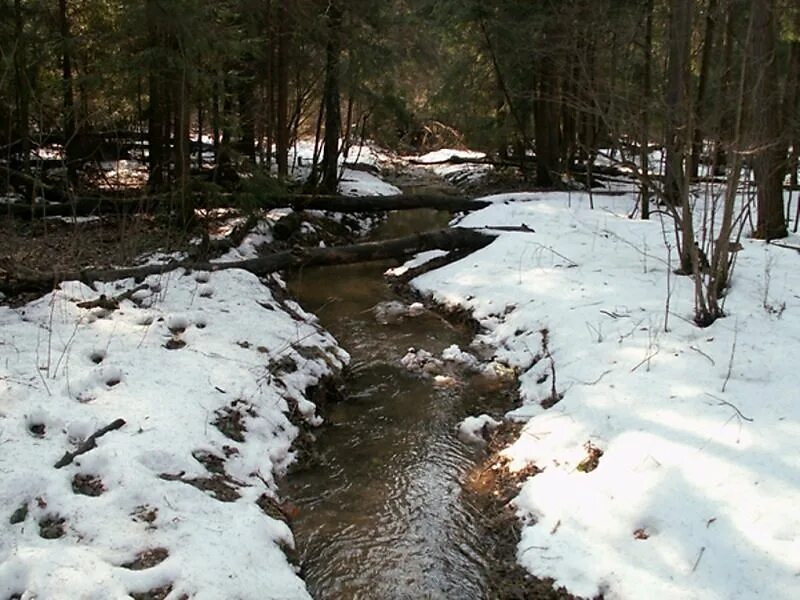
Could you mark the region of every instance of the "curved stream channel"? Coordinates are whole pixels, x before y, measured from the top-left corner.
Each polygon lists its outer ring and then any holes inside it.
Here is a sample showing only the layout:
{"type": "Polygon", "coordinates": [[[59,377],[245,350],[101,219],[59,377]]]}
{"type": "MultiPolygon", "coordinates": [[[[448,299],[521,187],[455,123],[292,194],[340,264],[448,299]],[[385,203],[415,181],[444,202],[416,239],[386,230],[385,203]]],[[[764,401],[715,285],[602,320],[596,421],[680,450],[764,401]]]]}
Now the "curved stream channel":
{"type": "MultiPolygon", "coordinates": [[[[290,476],[283,491],[300,509],[293,526],[308,587],[316,599],[490,598],[487,575],[490,564],[477,507],[470,504],[461,488],[467,474],[481,456],[480,450],[462,443],[456,436],[456,425],[467,415],[502,411],[503,397],[476,379],[465,381],[456,389],[435,388],[430,378],[424,379],[407,372],[399,362],[409,347],[423,348],[438,356],[451,343],[466,348],[471,339],[468,330],[454,327],[432,312],[385,326],[376,321],[372,308],[379,302],[397,299],[382,278],[390,263],[379,263],[309,269],[292,279],[289,286],[306,310],[315,313],[353,357],[347,381],[347,400],[327,406],[327,425],[317,432],[316,449],[320,464],[290,476]]],[[[430,211],[394,213],[372,238],[388,238],[442,226],[450,217],[430,211]]]]}

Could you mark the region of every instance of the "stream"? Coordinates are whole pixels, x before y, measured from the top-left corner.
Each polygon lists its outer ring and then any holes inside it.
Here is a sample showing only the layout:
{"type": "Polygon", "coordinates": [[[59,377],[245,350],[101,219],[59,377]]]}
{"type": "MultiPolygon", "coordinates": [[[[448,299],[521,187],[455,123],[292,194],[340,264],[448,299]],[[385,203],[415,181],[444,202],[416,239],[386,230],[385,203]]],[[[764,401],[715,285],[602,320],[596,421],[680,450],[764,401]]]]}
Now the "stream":
{"type": "MultiPolygon", "coordinates": [[[[306,310],[313,312],[353,358],[346,379],[346,400],[327,406],[326,425],[316,432],[317,465],[290,476],[283,492],[300,510],[293,524],[305,580],[312,595],[318,599],[350,599],[489,598],[490,544],[484,543],[479,511],[461,490],[467,473],[483,455],[481,449],[464,444],[456,435],[457,424],[466,416],[483,413],[498,414],[507,408],[507,397],[492,391],[480,377],[464,380],[455,388],[434,387],[432,379],[409,373],[399,362],[409,347],[423,348],[437,355],[453,343],[466,350],[471,337],[466,328],[455,327],[431,311],[390,324],[378,323],[372,309],[379,302],[398,299],[384,281],[382,272],[397,263],[384,262],[308,269],[294,277],[289,288],[306,310]]],[[[421,210],[393,213],[371,238],[375,240],[445,226],[450,215],[421,210]]]]}

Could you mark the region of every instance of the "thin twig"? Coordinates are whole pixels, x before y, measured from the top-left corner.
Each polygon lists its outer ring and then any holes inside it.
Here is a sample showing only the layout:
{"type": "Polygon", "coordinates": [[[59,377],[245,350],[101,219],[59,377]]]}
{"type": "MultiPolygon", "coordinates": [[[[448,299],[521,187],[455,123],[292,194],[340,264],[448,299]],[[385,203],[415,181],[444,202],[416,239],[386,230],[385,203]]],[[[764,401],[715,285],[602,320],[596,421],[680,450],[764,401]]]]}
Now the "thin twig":
{"type": "Polygon", "coordinates": [[[593,381],[587,382],[581,380],[575,379],[575,382],[581,385],[591,386],[596,384],[600,382],[606,375],[612,372],[610,369],[603,372],[593,381]]]}
{"type": "Polygon", "coordinates": [[[552,246],[546,246],[542,244],[535,244],[540,248],[544,250],[548,250],[554,255],[559,257],[568,262],[567,268],[573,268],[578,267],[578,263],[577,263],[564,255],[554,250],[552,246]]]}
{"type": "Polygon", "coordinates": [[[690,349],[697,352],[706,358],[711,362],[712,366],[715,366],[715,362],[712,357],[709,356],[709,355],[698,348],[694,346],[690,346],[690,349]]]}
{"type": "Polygon", "coordinates": [[[58,469],[71,464],[76,457],[89,451],[96,447],[96,440],[111,431],[119,429],[126,424],[125,420],[119,418],[92,434],[73,452],[66,452],[63,457],[56,462],[54,468],[58,469]]]}
{"type": "Polygon", "coordinates": [[[695,572],[703,555],[706,548],[703,545],[700,550],[696,560],[691,571],[693,573],[695,572]]]}
{"type": "Polygon", "coordinates": [[[606,310],[600,310],[600,313],[605,314],[610,317],[615,319],[620,318],[627,318],[631,315],[625,314],[623,314],[606,310]]]}
{"type": "Polygon", "coordinates": [[[716,400],[717,400],[719,405],[724,405],[729,407],[736,411],[740,418],[749,422],[753,422],[755,419],[745,416],[740,410],[740,409],[730,402],[716,396],[710,393],[706,392],[706,396],[707,395],[716,400]]]}
{"type": "Polygon", "coordinates": [[[149,284],[141,284],[118,295],[109,298],[105,294],[101,294],[98,298],[92,300],[81,302],[76,305],[80,308],[88,309],[95,308],[101,308],[112,311],[119,308],[119,303],[124,300],[129,299],[137,292],[149,289],[149,284]]]}
{"type": "Polygon", "coordinates": [[[667,276],[666,283],[667,291],[665,303],[664,332],[669,332],[668,321],[670,313],[670,301],[672,292],[671,289],[671,276],[672,272],[671,261],[671,252],[672,248],[670,244],[667,244],[668,257],[667,260],[667,270],[666,274],[667,276]]]}
{"type": "Polygon", "coordinates": [[[726,376],[721,389],[721,392],[725,392],[727,384],[731,376],[733,363],[735,354],[736,345],[738,334],[738,316],[735,322],[733,343],[732,344],[730,357],[727,371],[726,376]]]}
{"type": "Polygon", "coordinates": [[[641,361],[637,365],[632,368],[630,372],[633,373],[640,367],[644,364],[649,362],[653,358],[660,353],[660,347],[655,350],[656,351],[649,354],[641,361]]]}

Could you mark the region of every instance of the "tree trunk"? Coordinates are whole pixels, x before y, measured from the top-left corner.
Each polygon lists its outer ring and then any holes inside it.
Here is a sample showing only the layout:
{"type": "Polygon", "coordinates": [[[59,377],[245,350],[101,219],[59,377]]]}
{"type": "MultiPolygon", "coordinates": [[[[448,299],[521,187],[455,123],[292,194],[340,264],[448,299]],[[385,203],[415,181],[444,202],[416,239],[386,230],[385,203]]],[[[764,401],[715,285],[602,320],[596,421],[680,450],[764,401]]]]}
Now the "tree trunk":
{"type": "Polygon", "coordinates": [[[255,113],[254,74],[250,73],[247,69],[244,75],[245,79],[239,83],[239,92],[238,96],[240,125],[241,129],[240,148],[242,154],[248,158],[254,165],[256,161],[255,140],[255,113]]]}
{"type": "MultiPolygon", "coordinates": [[[[176,113],[175,140],[175,173],[180,203],[179,208],[182,219],[185,225],[194,219],[194,203],[188,188],[190,170],[191,148],[190,125],[190,88],[188,80],[187,65],[183,64],[181,76],[176,87],[176,104],[175,109],[176,113]]],[[[186,61],[188,57],[184,55],[182,60],[186,61]]]]}
{"type": "Polygon", "coordinates": [[[326,62],[323,98],[325,106],[325,130],[323,146],[322,173],[321,191],[328,193],[334,193],[338,187],[339,173],[338,159],[339,155],[339,142],[341,130],[340,82],[339,65],[341,50],[342,9],[337,0],[329,0],[327,14],[327,26],[328,38],[326,48],[326,62]]]}
{"type": "Polygon", "coordinates": [[[538,66],[537,89],[534,100],[535,142],[536,152],[536,185],[544,187],[552,187],[560,170],[559,117],[558,107],[554,99],[556,92],[556,79],[552,57],[545,55],[540,58],[538,66]]]}
{"type": "Polygon", "coordinates": [[[75,151],[79,144],[73,143],[77,134],[75,114],[72,69],[72,44],[68,11],[67,0],[59,0],[59,21],[61,34],[62,52],[62,105],[63,109],[64,149],[67,166],[68,180],[72,185],[77,182],[77,157],[75,151]]]}
{"type": "Polygon", "coordinates": [[[221,125],[220,120],[221,116],[220,111],[220,76],[218,73],[212,84],[212,109],[211,121],[215,164],[218,165],[220,160],[221,125]]]}
{"type": "MultiPolygon", "coordinates": [[[[790,49],[787,91],[783,104],[783,114],[786,120],[786,127],[789,132],[792,150],[788,165],[791,190],[796,191],[798,187],[798,170],[800,154],[800,40],[795,39],[790,42],[790,49]]],[[[794,27],[796,32],[800,35],[800,10],[796,10],[794,27]]],[[[793,229],[797,230],[797,221],[793,229]]]]}
{"type": "Polygon", "coordinates": [[[203,155],[204,151],[203,132],[205,125],[204,119],[205,115],[204,107],[201,101],[197,108],[197,128],[198,132],[197,137],[197,142],[198,146],[197,153],[197,169],[203,169],[203,155]]]}
{"type": "Polygon", "coordinates": [[[15,26],[14,53],[13,57],[14,69],[16,124],[13,135],[14,139],[20,141],[21,167],[25,173],[30,171],[30,86],[26,70],[27,64],[27,43],[24,37],[24,25],[21,0],[15,0],[14,5],[15,26]]]}
{"type": "Polygon", "coordinates": [[[275,126],[275,113],[274,98],[276,62],[276,31],[273,18],[272,1],[267,0],[264,14],[266,19],[265,27],[267,48],[266,49],[264,88],[264,135],[266,147],[265,157],[266,167],[271,168],[272,163],[275,126]]]}
{"type": "Polygon", "coordinates": [[[232,85],[231,77],[227,76],[223,76],[221,83],[221,109],[219,117],[219,138],[215,179],[227,178],[232,168],[232,154],[231,141],[232,137],[231,124],[231,114],[233,109],[232,94],[232,85]]]}
{"type": "Polygon", "coordinates": [[[669,32],[669,50],[666,95],[666,164],[664,196],[667,202],[673,206],[680,206],[686,189],[685,158],[685,151],[687,135],[689,68],[689,48],[691,36],[691,26],[692,2],[688,0],[671,0],[670,5],[669,32]]]}
{"type": "Polygon", "coordinates": [[[723,64],[721,80],[721,92],[720,115],[717,125],[713,163],[714,167],[713,176],[724,175],[727,161],[727,154],[724,147],[724,143],[733,139],[734,117],[730,106],[734,103],[733,84],[733,72],[734,68],[733,53],[735,26],[735,14],[731,5],[731,0],[725,0],[725,28],[723,36],[723,64]]]}
{"type": "Polygon", "coordinates": [[[146,19],[149,35],[149,50],[151,54],[148,77],[149,91],[148,124],[148,165],[149,169],[148,186],[151,192],[161,192],[165,187],[166,182],[165,161],[167,156],[166,147],[167,139],[165,134],[167,127],[167,116],[165,92],[165,79],[163,74],[159,56],[164,51],[164,35],[161,24],[164,18],[163,12],[158,5],[157,0],[146,0],[146,19]]]}
{"type": "Polygon", "coordinates": [[[640,158],[641,170],[643,177],[640,178],[641,208],[641,217],[644,221],[650,218],[650,190],[648,185],[649,177],[649,139],[650,121],[649,117],[652,82],[651,84],[652,54],[653,6],[654,0],[647,0],[646,5],[644,52],[644,69],[642,81],[642,107],[641,126],[642,130],[640,142],[640,158]]]}
{"type": "Polygon", "coordinates": [[[288,98],[289,94],[288,77],[289,16],[286,0],[278,1],[277,15],[277,29],[276,100],[275,132],[276,140],[276,160],[279,178],[288,177],[289,128],[288,117],[288,98]]]}
{"type": "Polygon", "coordinates": [[[770,240],[787,236],[783,197],[783,181],[786,168],[786,157],[787,143],[783,136],[780,118],[780,98],[776,51],[776,25],[774,0],[752,0],[751,5],[753,28],[752,61],[757,75],[753,92],[754,104],[751,122],[754,151],[753,164],[757,188],[757,222],[754,236],[760,239],[770,240]]]}
{"type": "Polygon", "coordinates": [[[705,28],[700,71],[698,77],[698,84],[695,102],[695,120],[693,129],[691,162],[690,167],[691,177],[696,178],[699,174],[699,167],[703,151],[703,144],[707,129],[705,125],[706,111],[705,107],[711,63],[711,58],[714,51],[714,45],[718,0],[708,0],[706,11],[705,28]]]}

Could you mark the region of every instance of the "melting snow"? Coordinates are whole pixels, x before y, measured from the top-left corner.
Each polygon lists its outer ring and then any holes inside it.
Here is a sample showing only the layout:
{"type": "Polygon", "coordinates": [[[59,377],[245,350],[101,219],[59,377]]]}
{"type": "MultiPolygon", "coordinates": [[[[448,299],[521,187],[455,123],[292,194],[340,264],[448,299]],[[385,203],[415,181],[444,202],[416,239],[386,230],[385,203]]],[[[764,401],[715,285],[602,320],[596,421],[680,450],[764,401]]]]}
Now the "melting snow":
{"type": "MultiPolygon", "coordinates": [[[[800,433],[794,351],[800,342],[800,275],[795,252],[744,238],[725,306],[728,316],[705,330],[692,324],[693,285],[688,278],[674,276],[663,239],[674,239],[667,223],[666,238],[660,222],[627,219],[636,197],[595,197],[592,211],[586,193],[494,196],[494,204],[459,221],[462,227],[531,226],[537,233],[502,232],[491,245],[455,263],[414,279],[415,288],[443,303],[468,308],[485,328],[474,343],[495,348],[497,359],[519,370],[522,405],[507,416],[527,423],[517,441],[505,451],[516,470],[534,462],[543,472],[527,480],[514,504],[524,524],[518,559],[529,571],[581,596],[615,598],[795,598],[800,574],[800,433]],[[669,313],[665,323],[669,279],[669,313]]],[[[413,366],[419,362],[418,353],[406,357],[413,366]]]]}

